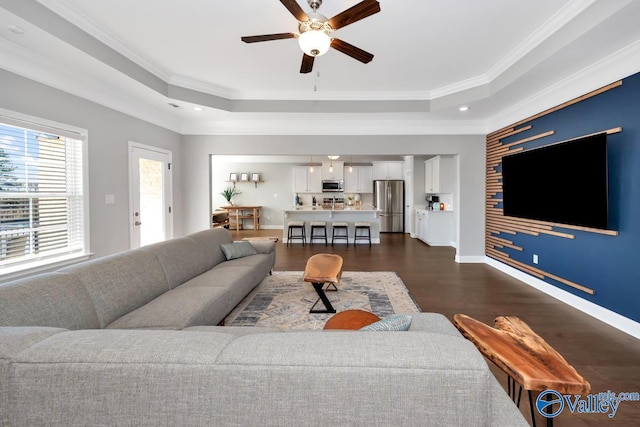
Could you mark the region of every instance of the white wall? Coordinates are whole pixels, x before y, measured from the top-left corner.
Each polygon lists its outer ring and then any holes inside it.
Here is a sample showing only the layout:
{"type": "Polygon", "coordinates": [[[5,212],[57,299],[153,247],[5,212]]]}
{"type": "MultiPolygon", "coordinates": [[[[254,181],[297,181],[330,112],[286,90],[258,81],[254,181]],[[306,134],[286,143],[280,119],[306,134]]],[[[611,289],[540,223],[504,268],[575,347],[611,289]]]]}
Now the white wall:
{"type": "Polygon", "coordinates": [[[485,135],[469,136],[276,136],[271,135],[227,136],[216,135],[212,136],[184,136],[183,157],[184,165],[182,194],[184,205],[184,232],[187,233],[207,228],[211,203],[210,155],[317,155],[321,153],[329,153],[339,155],[419,155],[459,154],[460,179],[457,190],[459,197],[456,206],[460,213],[460,219],[456,234],[458,238],[457,259],[464,261],[484,257],[485,135]]]}
{"type": "MultiPolygon", "coordinates": [[[[70,125],[88,130],[88,139],[90,214],[90,249],[97,257],[129,249],[129,229],[128,144],[129,140],[173,151],[173,177],[174,189],[182,188],[181,171],[181,142],[178,134],[66,93],[5,71],[0,69],[0,107],[9,110],[70,125]],[[115,195],[115,204],[106,205],[104,201],[106,193],[115,195]]],[[[182,199],[179,191],[174,192],[174,234],[178,236],[183,234],[182,199]]]]}
{"type": "Polygon", "coordinates": [[[229,179],[229,172],[260,172],[262,182],[256,185],[251,182],[236,182],[236,188],[242,193],[232,199],[234,203],[240,205],[255,205],[262,206],[260,224],[265,228],[275,228],[282,227],[283,221],[283,215],[282,210],[289,208],[293,205],[293,172],[291,163],[246,163],[228,162],[213,155],[211,166],[211,183],[212,205],[214,209],[221,206],[226,205],[226,201],[220,193],[223,189],[234,184],[225,181],[229,179]]]}

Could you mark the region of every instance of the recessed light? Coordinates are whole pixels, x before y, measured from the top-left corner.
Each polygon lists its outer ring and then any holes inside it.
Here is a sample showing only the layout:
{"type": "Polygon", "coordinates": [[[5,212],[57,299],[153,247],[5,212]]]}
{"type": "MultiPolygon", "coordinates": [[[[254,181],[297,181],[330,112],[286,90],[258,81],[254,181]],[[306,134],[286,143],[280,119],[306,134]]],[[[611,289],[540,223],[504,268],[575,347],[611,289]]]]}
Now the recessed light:
{"type": "Polygon", "coordinates": [[[8,28],[12,33],[16,34],[21,35],[25,33],[25,30],[22,28],[18,26],[14,25],[9,25],[8,28]]]}
{"type": "Polygon", "coordinates": [[[202,111],[203,111],[203,108],[201,107],[193,107],[194,112],[195,111],[199,111],[197,112],[202,111]]]}
{"type": "Polygon", "coordinates": [[[467,106],[461,106],[460,108],[459,106],[459,111],[464,112],[469,110],[471,108],[467,106]]]}

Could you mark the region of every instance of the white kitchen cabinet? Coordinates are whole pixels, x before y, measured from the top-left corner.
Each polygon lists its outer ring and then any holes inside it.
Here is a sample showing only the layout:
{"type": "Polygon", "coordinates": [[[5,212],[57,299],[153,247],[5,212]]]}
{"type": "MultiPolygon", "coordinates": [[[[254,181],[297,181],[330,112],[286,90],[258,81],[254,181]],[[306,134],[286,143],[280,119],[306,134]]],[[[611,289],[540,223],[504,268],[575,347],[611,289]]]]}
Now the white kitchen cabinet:
{"type": "Polygon", "coordinates": [[[440,193],[453,193],[454,164],[453,163],[453,157],[443,156],[437,156],[425,161],[425,193],[435,194],[440,193]]]}
{"type": "Polygon", "coordinates": [[[309,171],[309,167],[305,166],[293,166],[293,189],[294,193],[322,193],[322,180],[321,171],[316,167],[313,173],[309,171]]]}
{"type": "Polygon", "coordinates": [[[387,179],[400,180],[404,179],[403,174],[403,168],[404,162],[394,161],[384,161],[380,162],[373,162],[373,180],[383,180],[387,179]]]}
{"type": "Polygon", "coordinates": [[[349,167],[346,167],[344,173],[344,183],[345,193],[373,193],[373,166],[353,166],[351,172],[349,172],[349,167]]]}
{"type": "Polygon", "coordinates": [[[451,246],[452,239],[453,211],[433,211],[421,209],[416,209],[416,224],[415,228],[419,239],[431,246],[451,246]]]}
{"type": "Polygon", "coordinates": [[[415,214],[415,224],[414,231],[417,236],[420,240],[425,241],[426,231],[425,227],[426,225],[426,211],[421,209],[416,209],[415,214]]]}
{"type": "Polygon", "coordinates": [[[344,180],[344,162],[340,161],[335,161],[335,160],[331,162],[323,162],[322,167],[322,180],[344,180]]]}

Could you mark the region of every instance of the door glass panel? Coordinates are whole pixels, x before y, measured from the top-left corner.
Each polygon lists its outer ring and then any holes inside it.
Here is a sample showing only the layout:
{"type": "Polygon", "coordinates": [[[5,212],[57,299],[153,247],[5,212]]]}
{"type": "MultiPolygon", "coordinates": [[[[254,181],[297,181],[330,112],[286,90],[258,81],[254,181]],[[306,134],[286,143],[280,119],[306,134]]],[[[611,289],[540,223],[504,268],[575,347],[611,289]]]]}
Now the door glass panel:
{"type": "Polygon", "coordinates": [[[142,222],[140,229],[140,246],[144,246],[165,240],[164,198],[163,177],[163,162],[149,159],[139,158],[139,168],[140,182],[139,186],[140,202],[140,218],[142,222]]]}

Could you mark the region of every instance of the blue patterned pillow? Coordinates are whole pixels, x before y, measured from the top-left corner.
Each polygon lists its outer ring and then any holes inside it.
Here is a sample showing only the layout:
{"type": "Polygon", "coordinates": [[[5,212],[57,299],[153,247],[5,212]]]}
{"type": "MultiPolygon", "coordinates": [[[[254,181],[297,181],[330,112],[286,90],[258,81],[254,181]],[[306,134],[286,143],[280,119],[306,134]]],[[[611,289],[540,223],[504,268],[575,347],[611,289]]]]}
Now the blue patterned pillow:
{"type": "Polygon", "coordinates": [[[400,315],[395,315],[384,318],[376,322],[366,326],[360,329],[362,331],[407,331],[410,327],[412,319],[410,315],[402,314],[400,315]]]}
{"type": "Polygon", "coordinates": [[[237,242],[229,243],[221,245],[221,248],[225,255],[227,260],[230,260],[243,257],[257,254],[256,250],[250,242],[244,241],[239,241],[237,242]]]}

